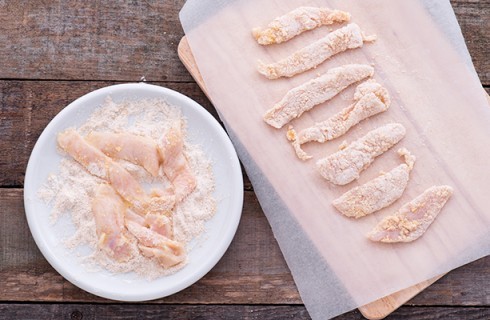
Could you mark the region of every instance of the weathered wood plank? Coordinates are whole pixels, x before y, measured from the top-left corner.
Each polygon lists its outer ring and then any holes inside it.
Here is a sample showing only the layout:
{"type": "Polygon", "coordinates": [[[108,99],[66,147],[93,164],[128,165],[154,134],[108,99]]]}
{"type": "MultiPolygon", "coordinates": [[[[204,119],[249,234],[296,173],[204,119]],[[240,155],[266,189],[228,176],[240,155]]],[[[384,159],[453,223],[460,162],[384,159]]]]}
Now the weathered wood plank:
{"type": "MultiPolygon", "coordinates": [[[[31,79],[115,80],[138,81],[143,74],[149,81],[191,81],[191,77],[179,61],[176,53],[177,45],[183,33],[178,17],[178,13],[185,0],[161,1],[150,0],[125,2],[117,1],[26,1],[19,5],[18,1],[8,0],[0,2],[0,43],[0,56],[3,64],[0,70],[0,78],[31,79]]],[[[488,32],[490,17],[489,1],[453,0],[452,4],[483,84],[490,84],[489,60],[490,36],[488,32]]]]}
{"type": "Polygon", "coordinates": [[[452,271],[423,291],[407,303],[409,305],[451,305],[472,306],[479,305],[490,306],[490,290],[487,285],[490,283],[490,256],[485,257],[452,271]]]}
{"type": "MultiPolygon", "coordinates": [[[[0,137],[0,149],[5,151],[0,153],[0,186],[22,186],[28,158],[34,145],[42,131],[56,114],[75,99],[93,90],[114,84],[115,82],[50,81],[49,81],[0,81],[0,137]]],[[[183,93],[198,102],[218,119],[216,111],[196,83],[168,83],[159,84],[183,93]]]]}
{"type": "MultiPolygon", "coordinates": [[[[304,306],[276,306],[254,305],[141,305],[130,304],[114,305],[73,304],[0,304],[0,319],[71,319],[75,320],[88,319],[151,319],[210,319],[214,320],[225,319],[262,320],[289,319],[306,320],[310,318],[304,306]]],[[[437,319],[452,320],[468,319],[479,320],[487,320],[490,316],[490,308],[422,307],[402,307],[385,319],[404,319],[433,320],[437,319]]],[[[335,318],[337,320],[360,320],[365,318],[357,311],[353,311],[335,318]]]]}
{"type": "MultiPolygon", "coordinates": [[[[105,82],[93,81],[89,82],[77,81],[0,81],[0,149],[6,152],[0,152],[0,187],[22,186],[28,159],[35,143],[44,128],[58,112],[75,99],[93,90],[117,83],[118,82],[105,82]]],[[[215,118],[219,119],[215,109],[196,83],[177,83],[167,82],[154,84],[161,85],[180,92],[190,97],[199,103],[210,112],[215,118]]],[[[253,190],[250,182],[245,174],[245,190],[253,190]]],[[[485,89],[490,95],[490,86],[485,89]]]]}
{"type": "Polygon", "coordinates": [[[0,35],[2,64],[0,78],[114,80],[138,81],[142,75],[152,81],[191,81],[190,76],[179,61],[176,53],[177,43],[184,34],[177,15],[185,0],[163,1],[70,1],[25,1],[21,4],[17,1],[0,1],[0,12],[1,30],[0,35]]]}
{"type": "MultiPolygon", "coordinates": [[[[180,293],[154,302],[159,303],[301,303],[299,296],[292,278],[268,223],[262,212],[253,192],[246,192],[242,218],[238,231],[232,244],[226,254],[212,271],[196,284],[180,293]]],[[[25,217],[21,189],[0,189],[0,261],[0,277],[2,284],[0,288],[0,301],[86,301],[109,302],[85,292],[67,282],[51,268],[37,248],[30,234],[25,217]]]]}
{"type": "Polygon", "coordinates": [[[80,305],[50,304],[46,305],[34,304],[24,305],[20,304],[0,304],[0,318],[7,319],[86,319],[195,319],[258,319],[310,319],[307,312],[304,307],[300,306],[222,306],[218,305],[200,306],[172,305],[163,306],[147,305],[80,305]]]}
{"type": "Polygon", "coordinates": [[[490,85],[490,26],[490,0],[450,0],[461,28],[466,44],[471,55],[472,59],[481,81],[485,85],[490,85]]]}
{"type": "MultiPolygon", "coordinates": [[[[301,304],[301,300],[283,257],[267,221],[253,192],[245,192],[243,216],[235,238],[227,253],[211,272],[194,285],[178,294],[150,303],[165,303],[266,304],[301,304]]],[[[70,284],[52,269],[39,252],[29,232],[23,208],[22,189],[0,189],[0,266],[0,278],[2,282],[0,289],[0,300],[7,301],[93,302],[110,302],[87,293],[70,284]]],[[[409,302],[410,305],[425,306],[431,305],[490,306],[490,263],[490,256],[453,271],[409,302]]]]}

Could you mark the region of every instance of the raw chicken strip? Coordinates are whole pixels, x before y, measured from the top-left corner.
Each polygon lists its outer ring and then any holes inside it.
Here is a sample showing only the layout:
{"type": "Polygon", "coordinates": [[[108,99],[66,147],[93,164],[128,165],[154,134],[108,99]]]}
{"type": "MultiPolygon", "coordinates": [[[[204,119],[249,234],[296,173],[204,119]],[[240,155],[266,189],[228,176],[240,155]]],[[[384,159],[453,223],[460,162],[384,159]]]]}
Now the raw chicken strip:
{"type": "Polygon", "coordinates": [[[149,229],[158,233],[168,238],[173,238],[172,223],[171,219],[167,216],[162,214],[152,213],[148,213],[144,216],[138,214],[128,209],[125,215],[126,220],[130,220],[143,226],[149,228],[149,229]]]}
{"type": "Polygon", "coordinates": [[[252,30],[252,34],[259,44],[264,45],[275,44],[284,42],[306,31],[314,29],[323,25],[330,25],[337,22],[340,23],[350,20],[350,14],[346,12],[326,8],[310,7],[300,7],[288,13],[275,19],[265,28],[255,28],[252,30]]]}
{"type": "Polygon", "coordinates": [[[345,185],[359,178],[360,173],[370,165],[376,157],[382,154],[401,140],[405,135],[406,131],[402,124],[394,123],[388,124],[371,131],[364,136],[349,145],[343,149],[327,157],[317,161],[317,166],[322,176],[333,184],[340,185],[345,185]]]}
{"type": "Polygon", "coordinates": [[[108,156],[112,158],[125,160],[143,167],[153,176],[157,176],[158,174],[160,162],[157,145],[154,141],[148,138],[129,133],[94,132],[91,132],[86,138],[87,141],[108,156]]]}
{"type": "Polygon", "coordinates": [[[390,205],[401,197],[409,181],[409,174],[413,167],[416,158],[410,154],[407,149],[399,149],[398,154],[404,157],[406,163],[400,165],[388,172],[360,186],[356,187],[345,193],[340,198],[333,200],[333,206],[345,216],[357,219],[380,210],[390,205]]]}
{"type": "Polygon", "coordinates": [[[274,63],[266,64],[259,60],[258,71],[263,75],[269,79],[277,79],[281,77],[290,77],[316,67],[331,57],[346,50],[358,48],[363,46],[363,42],[373,41],[377,38],[374,36],[365,37],[357,24],[350,24],[328,34],[328,35],[305,47],[286,58],[274,63]]]}
{"type": "Polygon", "coordinates": [[[183,152],[184,146],[181,125],[182,127],[181,121],[177,121],[175,125],[173,125],[163,139],[163,143],[160,152],[163,164],[163,171],[173,185],[175,191],[176,201],[179,202],[192,192],[196,187],[196,180],[188,164],[188,162],[183,152]]]}
{"type": "Polygon", "coordinates": [[[185,260],[186,255],[184,246],[179,242],[170,239],[131,220],[126,220],[126,225],[129,231],[137,238],[139,242],[138,246],[144,256],[155,258],[162,267],[169,268],[185,260]]]}
{"type": "Polygon", "coordinates": [[[275,128],[280,128],[293,119],[298,117],[315,106],[332,98],[350,85],[361,80],[374,75],[374,68],[368,65],[354,64],[350,64],[328,70],[325,74],[288,91],[281,101],[276,104],[272,109],[268,110],[264,116],[264,121],[275,128]]]}
{"type": "Polygon", "coordinates": [[[384,111],[388,109],[390,105],[390,98],[387,90],[374,80],[368,80],[357,87],[354,97],[355,103],[325,121],[318,123],[311,127],[303,130],[297,134],[291,126],[287,133],[287,138],[291,141],[297,155],[300,159],[305,160],[312,158],[301,149],[301,145],[308,142],[315,141],[322,143],[339,137],[345,134],[351,128],[363,120],[384,111]]]}
{"type": "Polygon", "coordinates": [[[80,135],[72,128],[58,134],[58,142],[61,148],[81,164],[92,174],[109,182],[112,186],[123,198],[134,206],[136,210],[144,214],[148,212],[165,212],[171,210],[175,203],[175,199],[173,195],[166,194],[165,196],[149,197],[139,183],[128,171],[101,152],[100,150],[91,145],[80,135]]]}
{"type": "Polygon", "coordinates": [[[453,193],[453,189],[449,186],[433,186],[398,210],[394,215],[385,218],[368,234],[368,238],[373,241],[388,243],[401,242],[410,242],[415,240],[424,234],[427,229],[435,219],[453,193]]]}
{"type": "Polygon", "coordinates": [[[96,228],[96,232],[99,239],[98,244],[99,248],[104,251],[110,256],[119,262],[128,261],[132,256],[131,245],[128,239],[125,235],[124,219],[124,215],[126,208],[122,199],[110,185],[102,184],[97,188],[95,196],[92,200],[92,210],[95,220],[96,228]]]}

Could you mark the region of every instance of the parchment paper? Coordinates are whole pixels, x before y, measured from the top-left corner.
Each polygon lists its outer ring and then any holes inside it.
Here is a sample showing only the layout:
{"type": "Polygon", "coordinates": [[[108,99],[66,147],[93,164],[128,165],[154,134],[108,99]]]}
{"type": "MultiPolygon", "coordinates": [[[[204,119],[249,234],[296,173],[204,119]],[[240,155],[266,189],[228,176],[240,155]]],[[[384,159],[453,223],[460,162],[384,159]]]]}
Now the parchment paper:
{"type": "MultiPolygon", "coordinates": [[[[181,12],[181,20],[193,53],[213,103],[219,112],[235,145],[290,268],[303,300],[311,316],[316,319],[332,317],[443,273],[490,253],[490,199],[487,195],[490,185],[490,171],[487,166],[490,131],[490,110],[448,1],[333,0],[327,1],[259,1],[243,0],[225,1],[189,0],[181,12]],[[286,128],[279,130],[269,127],[262,119],[263,114],[290,89],[334,67],[348,63],[367,63],[375,65],[375,78],[390,91],[393,102],[389,111],[361,123],[342,138],[323,144],[311,143],[303,146],[315,158],[307,162],[299,161],[285,137],[286,128]],[[258,45],[250,34],[254,26],[265,26],[270,20],[301,5],[326,6],[348,11],[366,33],[378,35],[378,41],[359,49],[338,55],[315,69],[290,79],[267,80],[256,71],[257,58],[267,62],[277,61],[329,32],[333,28],[325,27],[306,33],[284,44],[265,47],[258,45]],[[352,141],[374,128],[389,122],[400,122],[407,128],[407,137],[394,148],[378,158],[359,180],[342,187],[331,185],[320,177],[314,165],[316,160],[336,151],[343,140],[352,141]],[[389,171],[401,162],[395,151],[399,147],[407,147],[418,158],[407,190],[395,204],[377,213],[359,220],[348,219],[334,210],[330,202],[346,191],[375,177],[382,171],[389,171]],[[412,243],[390,245],[370,242],[365,236],[379,221],[434,184],[448,184],[454,187],[455,194],[423,237],[412,243]]],[[[355,85],[332,100],[316,107],[292,123],[296,129],[305,128],[336,113],[351,103],[355,85]]]]}

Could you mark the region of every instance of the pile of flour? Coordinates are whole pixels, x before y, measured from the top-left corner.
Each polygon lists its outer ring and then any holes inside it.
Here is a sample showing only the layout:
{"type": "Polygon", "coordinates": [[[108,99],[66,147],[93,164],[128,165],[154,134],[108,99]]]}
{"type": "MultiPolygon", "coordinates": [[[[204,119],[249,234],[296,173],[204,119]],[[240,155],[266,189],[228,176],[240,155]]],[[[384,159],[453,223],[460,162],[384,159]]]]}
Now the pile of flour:
{"type": "MultiPolygon", "coordinates": [[[[91,208],[91,201],[98,185],[105,181],[92,175],[88,171],[66,154],[60,163],[59,172],[51,175],[38,192],[39,198],[52,207],[50,218],[53,224],[57,223],[60,217],[69,214],[76,229],[76,233],[62,240],[64,245],[71,249],[86,245],[93,249],[92,253],[86,256],[78,257],[88,270],[96,271],[102,268],[114,273],[124,273],[132,271],[145,278],[152,279],[175,272],[184,266],[187,261],[169,269],[164,269],[155,261],[142,255],[138,251],[135,238],[131,239],[135,257],[129,261],[121,263],[113,260],[97,247],[98,238],[96,234],[95,221],[91,208]]],[[[95,110],[84,124],[77,129],[80,134],[85,135],[93,131],[106,132],[127,132],[148,137],[160,143],[164,135],[175,121],[183,121],[183,131],[185,136],[185,122],[179,108],[170,105],[161,99],[151,99],[114,103],[109,97],[102,106],[95,110]]],[[[185,138],[184,151],[197,183],[196,189],[173,209],[174,236],[176,240],[188,245],[191,240],[203,234],[205,227],[205,222],[213,216],[216,210],[216,202],[213,196],[215,184],[210,161],[203,152],[200,146],[191,144],[185,138]]],[[[125,161],[117,161],[141,182],[149,191],[151,187],[165,188],[170,184],[163,174],[153,177],[142,168],[125,161]]]]}

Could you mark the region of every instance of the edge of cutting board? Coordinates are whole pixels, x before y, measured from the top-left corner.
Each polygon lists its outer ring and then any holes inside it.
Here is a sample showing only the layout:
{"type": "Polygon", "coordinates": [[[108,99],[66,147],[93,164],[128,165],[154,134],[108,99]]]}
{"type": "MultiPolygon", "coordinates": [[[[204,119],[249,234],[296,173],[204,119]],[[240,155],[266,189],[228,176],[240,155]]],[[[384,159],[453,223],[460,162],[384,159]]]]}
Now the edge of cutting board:
{"type": "MultiPolygon", "coordinates": [[[[358,308],[362,315],[367,318],[372,320],[383,319],[412,298],[419,293],[442,277],[444,275],[441,275],[422,282],[418,284],[402,290],[365,305],[358,308]]],[[[178,56],[186,68],[206,95],[209,98],[205,84],[197,66],[189,45],[185,36],[184,36],[179,43],[178,48],[178,56]]]]}

